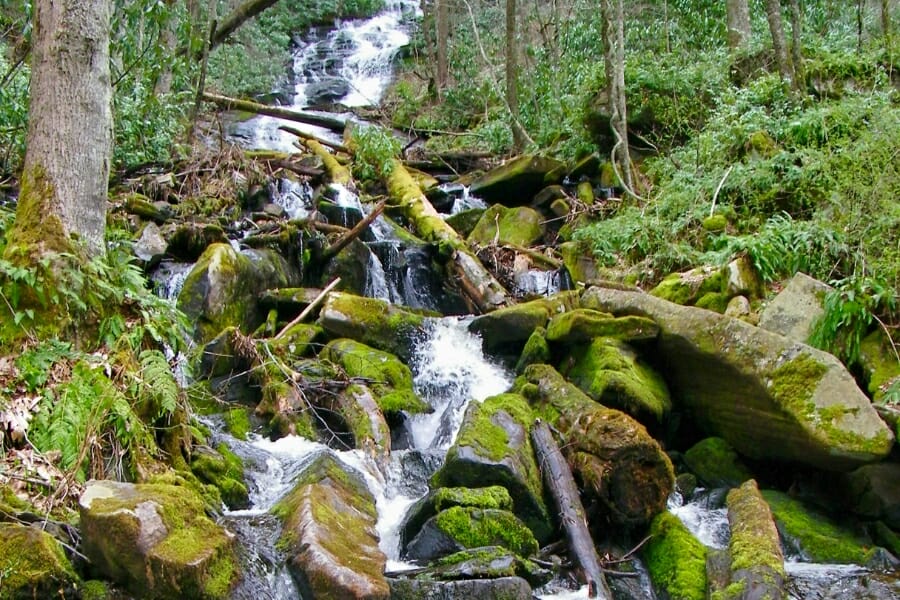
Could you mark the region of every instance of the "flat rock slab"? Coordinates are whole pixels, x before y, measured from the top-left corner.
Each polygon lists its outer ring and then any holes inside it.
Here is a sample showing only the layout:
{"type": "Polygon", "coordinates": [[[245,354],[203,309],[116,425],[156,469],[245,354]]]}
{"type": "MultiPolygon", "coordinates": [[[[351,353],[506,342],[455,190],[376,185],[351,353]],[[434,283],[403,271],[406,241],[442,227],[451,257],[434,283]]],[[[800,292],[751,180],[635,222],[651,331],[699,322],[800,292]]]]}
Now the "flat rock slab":
{"type": "Polygon", "coordinates": [[[816,320],[824,314],[823,301],[824,295],[834,288],[802,273],[797,273],[779,294],[772,299],[760,313],[759,327],[782,335],[805,344],[812,332],[816,320]]]}

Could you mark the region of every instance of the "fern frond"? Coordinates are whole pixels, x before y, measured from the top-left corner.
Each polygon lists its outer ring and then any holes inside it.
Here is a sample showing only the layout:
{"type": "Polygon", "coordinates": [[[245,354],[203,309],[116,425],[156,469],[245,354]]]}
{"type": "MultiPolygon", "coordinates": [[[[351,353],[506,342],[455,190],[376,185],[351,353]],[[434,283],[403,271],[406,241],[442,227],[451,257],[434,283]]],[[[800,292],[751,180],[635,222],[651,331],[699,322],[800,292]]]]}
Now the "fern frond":
{"type": "Polygon", "coordinates": [[[155,408],[158,417],[170,414],[176,410],[180,394],[180,390],[167,359],[160,350],[143,350],[139,357],[141,372],[140,376],[143,383],[141,395],[146,399],[150,400],[155,408]]]}

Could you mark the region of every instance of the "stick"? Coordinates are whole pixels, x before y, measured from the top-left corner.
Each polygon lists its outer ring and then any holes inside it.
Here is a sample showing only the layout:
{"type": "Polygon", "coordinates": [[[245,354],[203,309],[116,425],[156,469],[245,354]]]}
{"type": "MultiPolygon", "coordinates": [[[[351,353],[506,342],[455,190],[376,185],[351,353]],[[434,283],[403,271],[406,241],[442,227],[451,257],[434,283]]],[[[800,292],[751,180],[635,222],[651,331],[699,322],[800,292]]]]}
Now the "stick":
{"type": "Polygon", "coordinates": [[[277,339],[283,335],[288,330],[295,325],[301,322],[324,300],[328,293],[334,289],[341,281],[340,277],[337,277],[329,284],[322,291],[296,318],[289,323],[280,331],[276,335],[273,339],[277,339]]]}
{"type": "Polygon", "coordinates": [[[589,586],[589,598],[599,597],[603,600],[611,600],[611,594],[600,566],[599,559],[584,516],[585,512],[572,474],[553,437],[547,424],[538,419],[531,428],[531,437],[542,472],[544,482],[550,490],[559,511],[565,534],[575,561],[580,567],[580,578],[589,586]]]}
{"type": "Polygon", "coordinates": [[[717,198],[723,185],[733,169],[734,165],[731,165],[726,171],[716,188],[713,197],[709,216],[713,217],[717,201],[717,198]]]}
{"type": "Polygon", "coordinates": [[[361,234],[383,211],[386,205],[385,201],[381,201],[375,207],[366,217],[350,230],[344,234],[334,243],[324,250],[322,257],[323,260],[328,260],[334,257],[344,248],[361,234]]]}

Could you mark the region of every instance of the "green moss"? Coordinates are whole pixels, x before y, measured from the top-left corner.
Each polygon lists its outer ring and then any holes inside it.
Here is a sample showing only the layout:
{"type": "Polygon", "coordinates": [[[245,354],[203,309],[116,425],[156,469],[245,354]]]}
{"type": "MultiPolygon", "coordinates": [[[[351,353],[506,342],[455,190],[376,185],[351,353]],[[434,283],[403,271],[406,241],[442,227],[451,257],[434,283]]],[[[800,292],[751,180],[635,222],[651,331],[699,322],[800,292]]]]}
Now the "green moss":
{"type": "Polygon", "coordinates": [[[824,516],[809,509],[800,502],[776,491],[766,490],[761,493],[771,508],[775,521],[782,536],[788,542],[797,546],[802,554],[815,562],[865,565],[874,553],[874,549],[866,547],[865,543],[850,532],[837,525],[824,516]]]}
{"type": "Polygon", "coordinates": [[[675,273],[666,277],[654,288],[650,292],[650,294],[680,305],[688,305],[696,298],[696,288],[692,282],[686,281],[682,278],[681,274],[675,273]]]}
{"type": "Polygon", "coordinates": [[[512,499],[507,489],[501,486],[490,486],[482,488],[450,487],[441,488],[436,491],[433,498],[435,509],[441,511],[454,506],[458,506],[507,510],[512,510],[513,504],[512,499]]]}
{"type": "Polygon", "coordinates": [[[880,402],[892,382],[900,381],[900,364],[890,344],[890,339],[879,329],[870,334],[860,342],[859,353],[859,363],[862,368],[867,384],[867,390],[874,402],[880,402]]]}
{"type": "Polygon", "coordinates": [[[703,219],[702,224],[703,229],[710,232],[720,232],[726,230],[728,223],[727,218],[721,214],[716,214],[711,216],[710,216],[703,219]]]}
{"type": "Polygon", "coordinates": [[[782,405],[793,408],[791,412],[811,414],[815,407],[810,401],[820,380],[827,371],[827,367],[815,359],[807,353],[803,353],[779,366],[772,374],[771,387],[773,395],[782,405]]]}
{"type": "Polygon", "coordinates": [[[770,510],[760,494],[755,481],[750,479],[738,488],[731,489],[727,497],[727,503],[731,528],[731,535],[729,546],[732,573],[744,569],[764,573],[768,570],[785,577],[784,562],[779,539],[770,510]]]}
{"type": "Polygon", "coordinates": [[[654,584],[666,590],[672,600],[705,600],[707,588],[706,559],[707,549],[689,531],[677,517],[668,512],[663,512],[655,517],[650,528],[650,538],[643,552],[647,566],[654,584]]]}
{"type": "Polygon", "coordinates": [[[108,600],[110,597],[110,590],[105,582],[97,580],[91,580],[84,582],[81,588],[81,600],[108,600]]]}
{"type": "Polygon", "coordinates": [[[546,328],[540,327],[534,330],[527,340],[516,365],[516,373],[522,373],[526,367],[531,364],[548,362],[551,357],[551,352],[546,337],[546,328]]]}
{"type": "Polygon", "coordinates": [[[236,438],[242,440],[246,440],[251,428],[249,409],[243,408],[232,408],[224,413],[225,424],[229,432],[236,438]]]}
{"type": "Polygon", "coordinates": [[[695,304],[696,307],[714,311],[723,315],[727,308],[730,298],[728,294],[721,292],[707,292],[698,299],[695,304]]]}
{"type": "Polygon", "coordinates": [[[65,555],[58,541],[49,534],[36,528],[10,523],[0,523],[0,585],[0,598],[36,598],[68,595],[79,580],[71,564],[65,555]]]}
{"type": "Polygon", "coordinates": [[[465,548],[473,548],[498,545],[507,548],[516,554],[525,557],[535,554],[538,549],[538,544],[530,529],[511,512],[493,509],[483,509],[455,506],[441,512],[435,517],[436,527],[465,548]]]}
{"type": "Polygon", "coordinates": [[[231,540],[221,528],[205,517],[195,518],[189,528],[173,531],[152,549],[151,560],[159,560],[162,564],[160,572],[174,577],[173,588],[178,589],[184,594],[213,599],[225,598],[237,573],[235,558],[231,550],[231,540]],[[196,573],[194,566],[204,564],[202,571],[196,573]]]}
{"type": "Polygon", "coordinates": [[[659,329],[658,325],[651,319],[639,316],[632,316],[614,317],[610,314],[590,309],[575,309],[553,316],[547,327],[547,341],[564,343],[581,342],[587,342],[597,337],[607,337],[625,340],[632,340],[653,339],[658,335],[659,329]]]}
{"type": "Polygon", "coordinates": [[[684,459],[687,466],[705,485],[713,487],[734,487],[751,478],[751,474],[732,447],[724,439],[717,437],[712,437],[702,440],[685,452],[684,459]]]}
{"type": "Polygon", "coordinates": [[[526,247],[538,241],[543,235],[542,218],[538,212],[528,207],[522,207],[508,208],[500,204],[495,204],[484,212],[467,239],[470,245],[487,246],[495,243],[526,247]]]}
{"type": "Polygon", "coordinates": [[[361,297],[345,293],[331,293],[320,315],[320,324],[334,336],[351,338],[360,342],[404,359],[408,359],[412,341],[421,333],[426,316],[402,309],[378,299],[361,297]]]}
{"type": "Polygon", "coordinates": [[[456,443],[460,446],[469,446],[478,450],[479,454],[498,462],[504,459],[509,453],[509,441],[506,431],[502,426],[495,424],[493,419],[495,414],[500,411],[506,412],[516,421],[528,430],[533,419],[533,414],[527,402],[519,394],[501,394],[487,399],[480,405],[472,405],[472,423],[461,431],[456,443]]]}

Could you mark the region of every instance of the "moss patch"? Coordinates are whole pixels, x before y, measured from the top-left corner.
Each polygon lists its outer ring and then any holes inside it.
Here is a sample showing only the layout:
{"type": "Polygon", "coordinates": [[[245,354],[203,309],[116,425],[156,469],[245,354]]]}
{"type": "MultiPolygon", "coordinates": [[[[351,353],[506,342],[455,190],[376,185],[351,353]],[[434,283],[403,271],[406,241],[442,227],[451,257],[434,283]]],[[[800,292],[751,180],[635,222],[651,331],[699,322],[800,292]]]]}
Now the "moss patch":
{"type": "Polygon", "coordinates": [[[462,430],[457,440],[457,446],[469,446],[477,449],[480,454],[498,462],[503,460],[509,453],[509,439],[505,429],[494,421],[495,412],[502,411],[508,414],[527,431],[533,419],[533,415],[527,402],[519,394],[501,394],[487,399],[480,405],[474,405],[471,424],[462,430]]]}
{"type": "Polygon", "coordinates": [[[441,512],[434,518],[437,528],[467,549],[485,546],[501,546],[510,550],[520,556],[527,557],[537,553],[538,544],[530,529],[513,514],[503,510],[455,506],[441,512]]]}
{"type": "Polygon", "coordinates": [[[783,557],[780,542],[770,509],[760,494],[755,481],[750,479],[738,488],[732,489],[727,496],[727,503],[731,528],[731,538],[729,544],[732,572],[745,569],[757,572],[769,570],[783,577],[785,574],[783,557]]]}
{"type": "Polygon", "coordinates": [[[507,489],[501,486],[490,486],[482,488],[469,488],[461,487],[441,488],[435,491],[433,500],[436,511],[441,511],[454,506],[459,506],[508,510],[512,510],[513,504],[512,499],[507,489]]]}
{"type": "Polygon", "coordinates": [[[45,598],[69,595],[79,579],[57,540],[47,533],[37,528],[9,523],[0,523],[0,598],[45,598]]]}
{"type": "Polygon", "coordinates": [[[751,474],[732,447],[724,439],[717,437],[711,437],[700,441],[688,450],[684,455],[684,459],[687,466],[707,487],[734,487],[751,478],[751,474]]]}
{"type": "Polygon", "coordinates": [[[814,410],[814,406],[810,401],[820,380],[827,372],[828,368],[808,354],[804,353],[797,356],[781,365],[772,373],[771,382],[772,393],[778,402],[787,407],[791,407],[792,411],[801,414],[809,414],[814,410]]]}
{"type": "Polygon", "coordinates": [[[673,600],[705,600],[707,589],[706,560],[707,550],[688,530],[677,517],[668,512],[662,512],[653,519],[649,533],[651,537],[643,552],[647,566],[654,584],[664,589],[673,600]]]}

